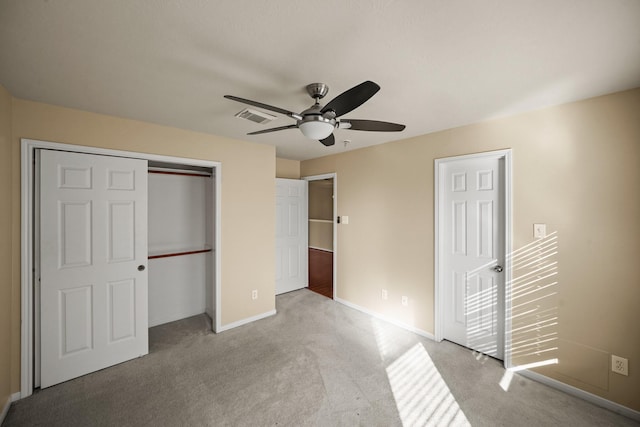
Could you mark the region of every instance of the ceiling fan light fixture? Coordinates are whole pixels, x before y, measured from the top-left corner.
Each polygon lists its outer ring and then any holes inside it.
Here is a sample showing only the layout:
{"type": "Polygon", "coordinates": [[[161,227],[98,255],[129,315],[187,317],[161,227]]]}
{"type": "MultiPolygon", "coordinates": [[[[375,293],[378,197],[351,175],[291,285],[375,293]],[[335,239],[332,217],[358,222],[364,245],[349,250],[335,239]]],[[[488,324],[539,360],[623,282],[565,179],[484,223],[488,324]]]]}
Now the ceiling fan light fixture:
{"type": "Polygon", "coordinates": [[[334,124],[330,122],[313,120],[311,121],[306,121],[299,124],[299,128],[303,134],[305,136],[310,139],[317,140],[321,140],[326,138],[331,135],[334,129],[334,124]]]}
{"type": "Polygon", "coordinates": [[[405,125],[374,120],[350,119],[338,119],[343,115],[357,108],[378,92],[380,88],[377,84],[371,81],[366,81],[338,95],[325,106],[318,102],[328,93],[328,85],[321,83],[313,83],[307,86],[307,92],[315,101],[313,105],[300,113],[294,112],[260,102],[229,95],[223,95],[228,99],[284,115],[297,121],[295,125],[281,126],[248,133],[247,135],[256,135],[295,128],[299,128],[302,134],[309,139],[317,140],[327,147],[335,145],[334,129],[349,129],[361,131],[397,132],[405,129],[405,125]]]}

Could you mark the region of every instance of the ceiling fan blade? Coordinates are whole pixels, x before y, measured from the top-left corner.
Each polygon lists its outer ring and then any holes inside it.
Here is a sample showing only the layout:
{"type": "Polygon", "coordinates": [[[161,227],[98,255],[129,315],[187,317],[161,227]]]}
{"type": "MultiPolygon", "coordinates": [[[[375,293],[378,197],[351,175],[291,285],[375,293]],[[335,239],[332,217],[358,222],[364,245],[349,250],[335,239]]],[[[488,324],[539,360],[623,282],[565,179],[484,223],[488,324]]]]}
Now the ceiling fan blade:
{"type": "Polygon", "coordinates": [[[261,130],[249,133],[246,135],[254,135],[272,132],[289,129],[296,128],[297,128],[297,125],[293,125],[283,126],[279,127],[261,130]]]}
{"type": "Polygon", "coordinates": [[[388,122],[371,120],[342,119],[339,124],[339,128],[344,129],[367,131],[394,132],[396,132],[404,130],[406,126],[405,125],[388,122]]]}
{"type": "Polygon", "coordinates": [[[353,110],[361,105],[373,96],[381,88],[377,84],[371,81],[366,81],[344,92],[336,97],[325,106],[321,111],[323,114],[329,111],[334,111],[337,118],[353,110]]]}
{"type": "Polygon", "coordinates": [[[230,99],[238,102],[250,105],[272,111],[288,116],[297,120],[301,120],[302,116],[300,114],[296,113],[277,107],[255,101],[234,96],[230,95],[224,95],[224,98],[230,99]]]}
{"type": "Polygon", "coordinates": [[[332,134],[327,137],[327,138],[320,140],[321,143],[326,146],[331,146],[335,144],[335,139],[333,135],[334,134],[332,134]]]}

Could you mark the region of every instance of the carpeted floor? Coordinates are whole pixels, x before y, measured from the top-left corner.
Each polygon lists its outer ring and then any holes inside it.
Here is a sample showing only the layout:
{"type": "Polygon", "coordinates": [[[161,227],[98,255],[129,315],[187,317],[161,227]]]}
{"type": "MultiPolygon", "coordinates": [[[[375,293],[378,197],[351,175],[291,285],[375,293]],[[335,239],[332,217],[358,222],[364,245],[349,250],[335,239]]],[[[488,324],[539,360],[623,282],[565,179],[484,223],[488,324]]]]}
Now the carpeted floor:
{"type": "Polygon", "coordinates": [[[500,362],[447,342],[436,343],[361,313],[307,290],[300,290],[277,297],[277,315],[218,335],[211,333],[208,317],[201,315],[150,329],[151,354],[38,392],[13,404],[3,426],[369,426],[421,425],[526,426],[638,426],[634,421],[519,376],[515,374],[507,391],[499,386],[505,372],[500,362]]]}

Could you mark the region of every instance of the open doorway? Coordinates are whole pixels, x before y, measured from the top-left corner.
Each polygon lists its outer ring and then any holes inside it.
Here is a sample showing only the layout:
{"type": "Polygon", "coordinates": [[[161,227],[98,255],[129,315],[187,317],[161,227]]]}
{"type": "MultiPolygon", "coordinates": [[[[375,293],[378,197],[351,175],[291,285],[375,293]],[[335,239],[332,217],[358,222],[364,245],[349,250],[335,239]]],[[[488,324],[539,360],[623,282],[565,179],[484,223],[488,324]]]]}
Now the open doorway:
{"type": "Polygon", "coordinates": [[[309,181],[308,194],[308,228],[309,236],[308,261],[309,277],[308,286],[310,290],[333,299],[335,294],[335,216],[335,175],[329,175],[304,178],[309,181]]]}

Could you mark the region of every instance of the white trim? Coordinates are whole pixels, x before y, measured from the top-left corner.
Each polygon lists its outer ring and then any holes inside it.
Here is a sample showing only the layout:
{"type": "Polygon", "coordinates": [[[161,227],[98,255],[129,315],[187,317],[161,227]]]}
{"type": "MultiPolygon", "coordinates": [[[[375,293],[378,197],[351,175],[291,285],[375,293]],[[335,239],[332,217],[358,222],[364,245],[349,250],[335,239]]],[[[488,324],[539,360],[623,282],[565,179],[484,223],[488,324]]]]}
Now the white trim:
{"type": "Polygon", "coordinates": [[[223,326],[216,330],[217,333],[229,330],[250,323],[275,315],[277,313],[275,309],[258,315],[236,321],[223,326]]]}
{"type": "Polygon", "coordinates": [[[442,243],[440,237],[440,184],[442,171],[441,170],[439,161],[437,158],[434,162],[434,324],[435,340],[440,343],[443,339],[443,310],[441,307],[441,297],[439,288],[440,278],[440,255],[442,247],[442,243]]]}
{"type": "Polygon", "coordinates": [[[20,398],[29,397],[33,391],[33,360],[34,356],[33,341],[33,275],[34,261],[32,257],[33,253],[33,185],[34,155],[36,149],[46,149],[131,158],[212,168],[215,172],[215,268],[215,331],[219,332],[218,328],[221,321],[221,234],[221,216],[222,166],[221,162],[144,153],[133,152],[27,139],[21,139],[21,368],[21,385],[20,398]]]}
{"type": "Polygon", "coordinates": [[[440,234],[442,199],[441,185],[444,181],[443,172],[443,165],[450,162],[469,160],[490,157],[504,159],[504,209],[505,227],[504,244],[505,252],[504,269],[505,273],[504,314],[504,364],[505,368],[511,368],[511,292],[512,272],[510,255],[512,250],[512,149],[501,150],[443,158],[434,160],[434,301],[435,340],[439,342],[443,340],[443,322],[444,302],[439,286],[442,281],[442,258],[438,255],[442,252],[443,244],[440,234]]]}
{"type": "Polygon", "coordinates": [[[530,370],[517,371],[517,373],[527,378],[568,394],[582,399],[591,403],[619,414],[634,420],[640,421],[640,411],[635,410],[604,398],[567,384],[530,370]]]}
{"type": "Polygon", "coordinates": [[[33,190],[33,175],[34,149],[29,142],[22,140],[21,145],[21,272],[21,399],[30,396],[33,390],[33,369],[32,365],[33,357],[33,312],[32,308],[33,298],[33,260],[32,256],[33,248],[33,225],[31,221],[33,217],[33,206],[32,202],[33,190]]]}
{"type": "Polygon", "coordinates": [[[216,162],[215,171],[215,195],[215,203],[214,210],[215,214],[214,229],[214,237],[215,245],[214,249],[215,264],[214,266],[215,270],[215,291],[213,295],[215,316],[214,329],[217,334],[221,323],[221,297],[222,293],[221,289],[222,281],[221,268],[222,270],[222,259],[221,255],[222,251],[221,227],[222,215],[221,205],[222,197],[222,185],[223,175],[221,162],[216,162]]]}
{"type": "Polygon", "coordinates": [[[356,310],[364,313],[370,316],[394,325],[399,327],[431,340],[435,340],[434,335],[430,333],[405,323],[398,321],[394,319],[372,311],[360,306],[339,298],[335,298],[335,301],[346,306],[356,310]]]}
{"type": "Polygon", "coordinates": [[[512,160],[512,150],[505,150],[504,163],[504,170],[505,178],[504,182],[505,202],[505,240],[504,244],[505,248],[505,259],[504,261],[505,271],[504,314],[505,312],[504,327],[504,366],[508,369],[512,367],[512,283],[512,277],[513,227],[513,195],[512,191],[513,187],[512,160]]]}
{"type": "Polygon", "coordinates": [[[338,215],[338,192],[337,173],[328,173],[325,174],[301,177],[304,180],[309,181],[313,181],[329,179],[333,179],[333,252],[333,299],[337,299],[337,290],[338,286],[337,277],[337,270],[338,230],[336,219],[338,215]]]}
{"type": "Polygon", "coordinates": [[[4,421],[12,403],[20,399],[20,392],[17,392],[12,394],[8,396],[7,400],[4,405],[2,410],[0,413],[0,425],[2,425],[4,421]]]}

